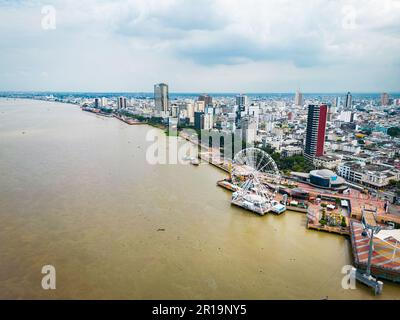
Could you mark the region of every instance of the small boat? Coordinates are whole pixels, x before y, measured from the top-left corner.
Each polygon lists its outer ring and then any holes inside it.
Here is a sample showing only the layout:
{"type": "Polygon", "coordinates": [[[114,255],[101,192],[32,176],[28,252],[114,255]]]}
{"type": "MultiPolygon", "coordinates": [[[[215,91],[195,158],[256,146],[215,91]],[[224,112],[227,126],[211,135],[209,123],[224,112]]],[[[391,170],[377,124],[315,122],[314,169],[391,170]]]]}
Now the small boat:
{"type": "Polygon", "coordinates": [[[286,206],[274,200],[273,200],[271,204],[272,206],[271,211],[276,214],[280,214],[287,210],[286,206]]]}

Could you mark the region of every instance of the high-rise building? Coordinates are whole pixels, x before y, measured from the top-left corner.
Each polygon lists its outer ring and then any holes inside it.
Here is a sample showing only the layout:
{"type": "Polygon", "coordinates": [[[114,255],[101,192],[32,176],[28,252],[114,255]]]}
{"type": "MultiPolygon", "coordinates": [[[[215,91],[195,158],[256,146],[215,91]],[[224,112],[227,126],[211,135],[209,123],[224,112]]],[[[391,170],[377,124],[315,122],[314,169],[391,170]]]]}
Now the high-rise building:
{"type": "Polygon", "coordinates": [[[194,115],[194,126],[196,130],[202,130],[204,127],[204,112],[195,112],[194,115]]]}
{"type": "Polygon", "coordinates": [[[248,97],[245,95],[244,95],[241,94],[236,96],[236,105],[240,107],[244,107],[247,106],[248,102],[248,97]]]}
{"type": "Polygon", "coordinates": [[[164,83],[162,83],[154,85],[154,93],[155,105],[155,109],[160,112],[167,112],[170,110],[169,101],[169,92],[168,85],[164,83]]]}
{"type": "Polygon", "coordinates": [[[247,116],[241,119],[242,138],[245,143],[252,143],[256,140],[257,130],[257,122],[253,119],[247,116]]]}
{"type": "Polygon", "coordinates": [[[246,109],[248,105],[248,97],[245,95],[244,95],[241,94],[236,96],[236,103],[237,107],[236,114],[236,126],[240,126],[242,117],[245,113],[246,109]]]}
{"type": "Polygon", "coordinates": [[[295,105],[298,106],[302,106],[303,104],[303,96],[301,92],[299,91],[297,91],[295,95],[295,105]]]}
{"type": "Polygon", "coordinates": [[[213,128],[213,114],[211,113],[205,113],[203,116],[204,121],[203,122],[203,128],[201,129],[209,130],[213,128]]]}
{"type": "Polygon", "coordinates": [[[341,97],[336,97],[333,101],[333,106],[335,109],[336,110],[340,107],[341,101],[341,97]]]}
{"type": "Polygon", "coordinates": [[[94,106],[95,108],[99,108],[100,106],[100,99],[99,98],[95,98],[94,101],[94,106]]]}
{"type": "Polygon", "coordinates": [[[189,122],[192,124],[194,123],[194,117],[195,109],[193,103],[186,103],[187,117],[189,118],[189,122]]]}
{"type": "Polygon", "coordinates": [[[209,106],[213,104],[213,100],[211,96],[204,94],[205,95],[201,95],[198,97],[198,101],[203,101],[205,104],[205,106],[209,106]]]}
{"type": "Polygon", "coordinates": [[[117,98],[117,109],[119,110],[127,107],[127,100],[126,98],[121,96],[117,98]]]}
{"type": "Polygon", "coordinates": [[[344,108],[345,109],[347,110],[352,109],[352,96],[350,92],[348,92],[346,96],[344,108]]]}
{"type": "Polygon", "coordinates": [[[195,104],[195,111],[198,112],[204,112],[205,110],[205,102],[203,101],[196,101],[195,104]]]}
{"type": "Polygon", "coordinates": [[[388,106],[389,104],[389,94],[387,93],[382,93],[381,96],[381,106],[388,106]]]}
{"type": "Polygon", "coordinates": [[[308,105],[308,114],[306,134],[306,138],[304,152],[304,156],[307,160],[312,161],[315,157],[324,156],[324,150],[326,127],[328,109],[327,105],[308,105]]]}

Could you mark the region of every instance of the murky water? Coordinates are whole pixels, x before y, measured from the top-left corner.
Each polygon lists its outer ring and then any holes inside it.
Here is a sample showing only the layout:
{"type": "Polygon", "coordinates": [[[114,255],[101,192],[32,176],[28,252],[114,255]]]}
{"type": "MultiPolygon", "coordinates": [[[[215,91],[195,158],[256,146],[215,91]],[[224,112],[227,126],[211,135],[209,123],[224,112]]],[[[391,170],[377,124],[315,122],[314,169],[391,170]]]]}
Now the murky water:
{"type": "MultiPolygon", "coordinates": [[[[230,193],[216,186],[216,181],[224,177],[224,173],[209,165],[194,167],[190,165],[150,165],[146,160],[146,133],[154,128],[146,126],[129,126],[115,119],[101,117],[80,111],[76,106],[44,102],[2,99],[0,106],[0,298],[153,299],[318,299],[327,297],[339,299],[374,298],[369,289],[359,285],[356,290],[344,290],[341,286],[341,267],[352,263],[349,241],[343,237],[306,230],[304,214],[288,212],[279,217],[271,215],[259,217],[229,205],[230,193]],[[41,288],[41,267],[49,264],[55,266],[57,273],[57,290],[46,291],[41,288]]],[[[400,298],[400,286],[385,282],[383,299],[400,298]]]]}

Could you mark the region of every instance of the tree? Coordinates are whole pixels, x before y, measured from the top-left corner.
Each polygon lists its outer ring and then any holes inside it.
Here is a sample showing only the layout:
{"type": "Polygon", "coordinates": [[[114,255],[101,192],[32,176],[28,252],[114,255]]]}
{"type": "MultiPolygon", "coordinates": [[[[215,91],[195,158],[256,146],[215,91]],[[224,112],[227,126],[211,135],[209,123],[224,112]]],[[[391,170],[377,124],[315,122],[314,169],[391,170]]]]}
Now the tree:
{"type": "Polygon", "coordinates": [[[341,226],[344,228],[348,227],[347,226],[346,220],[344,216],[342,216],[341,222],[341,226]]]}
{"type": "Polygon", "coordinates": [[[387,134],[391,136],[392,137],[399,137],[400,135],[400,127],[392,127],[388,129],[387,134]]]}
{"type": "Polygon", "coordinates": [[[322,211],[322,216],[319,222],[322,226],[326,225],[327,223],[326,216],[326,212],[324,208],[322,211]]]}

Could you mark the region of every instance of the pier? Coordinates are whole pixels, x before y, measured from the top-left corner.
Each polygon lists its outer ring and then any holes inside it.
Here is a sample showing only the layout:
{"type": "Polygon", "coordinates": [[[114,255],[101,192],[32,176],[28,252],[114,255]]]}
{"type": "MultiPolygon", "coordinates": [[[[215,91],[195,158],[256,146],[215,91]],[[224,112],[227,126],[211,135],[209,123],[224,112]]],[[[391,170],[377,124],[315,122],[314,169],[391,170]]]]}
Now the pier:
{"type": "MultiPolygon", "coordinates": [[[[378,279],[384,279],[400,283],[400,250],[396,250],[397,241],[389,236],[387,240],[382,240],[377,237],[373,237],[373,250],[371,260],[371,274],[378,279]]],[[[355,266],[362,270],[367,270],[369,251],[369,237],[365,235],[365,230],[363,224],[360,222],[355,220],[351,220],[350,225],[352,250],[355,266]]]]}

